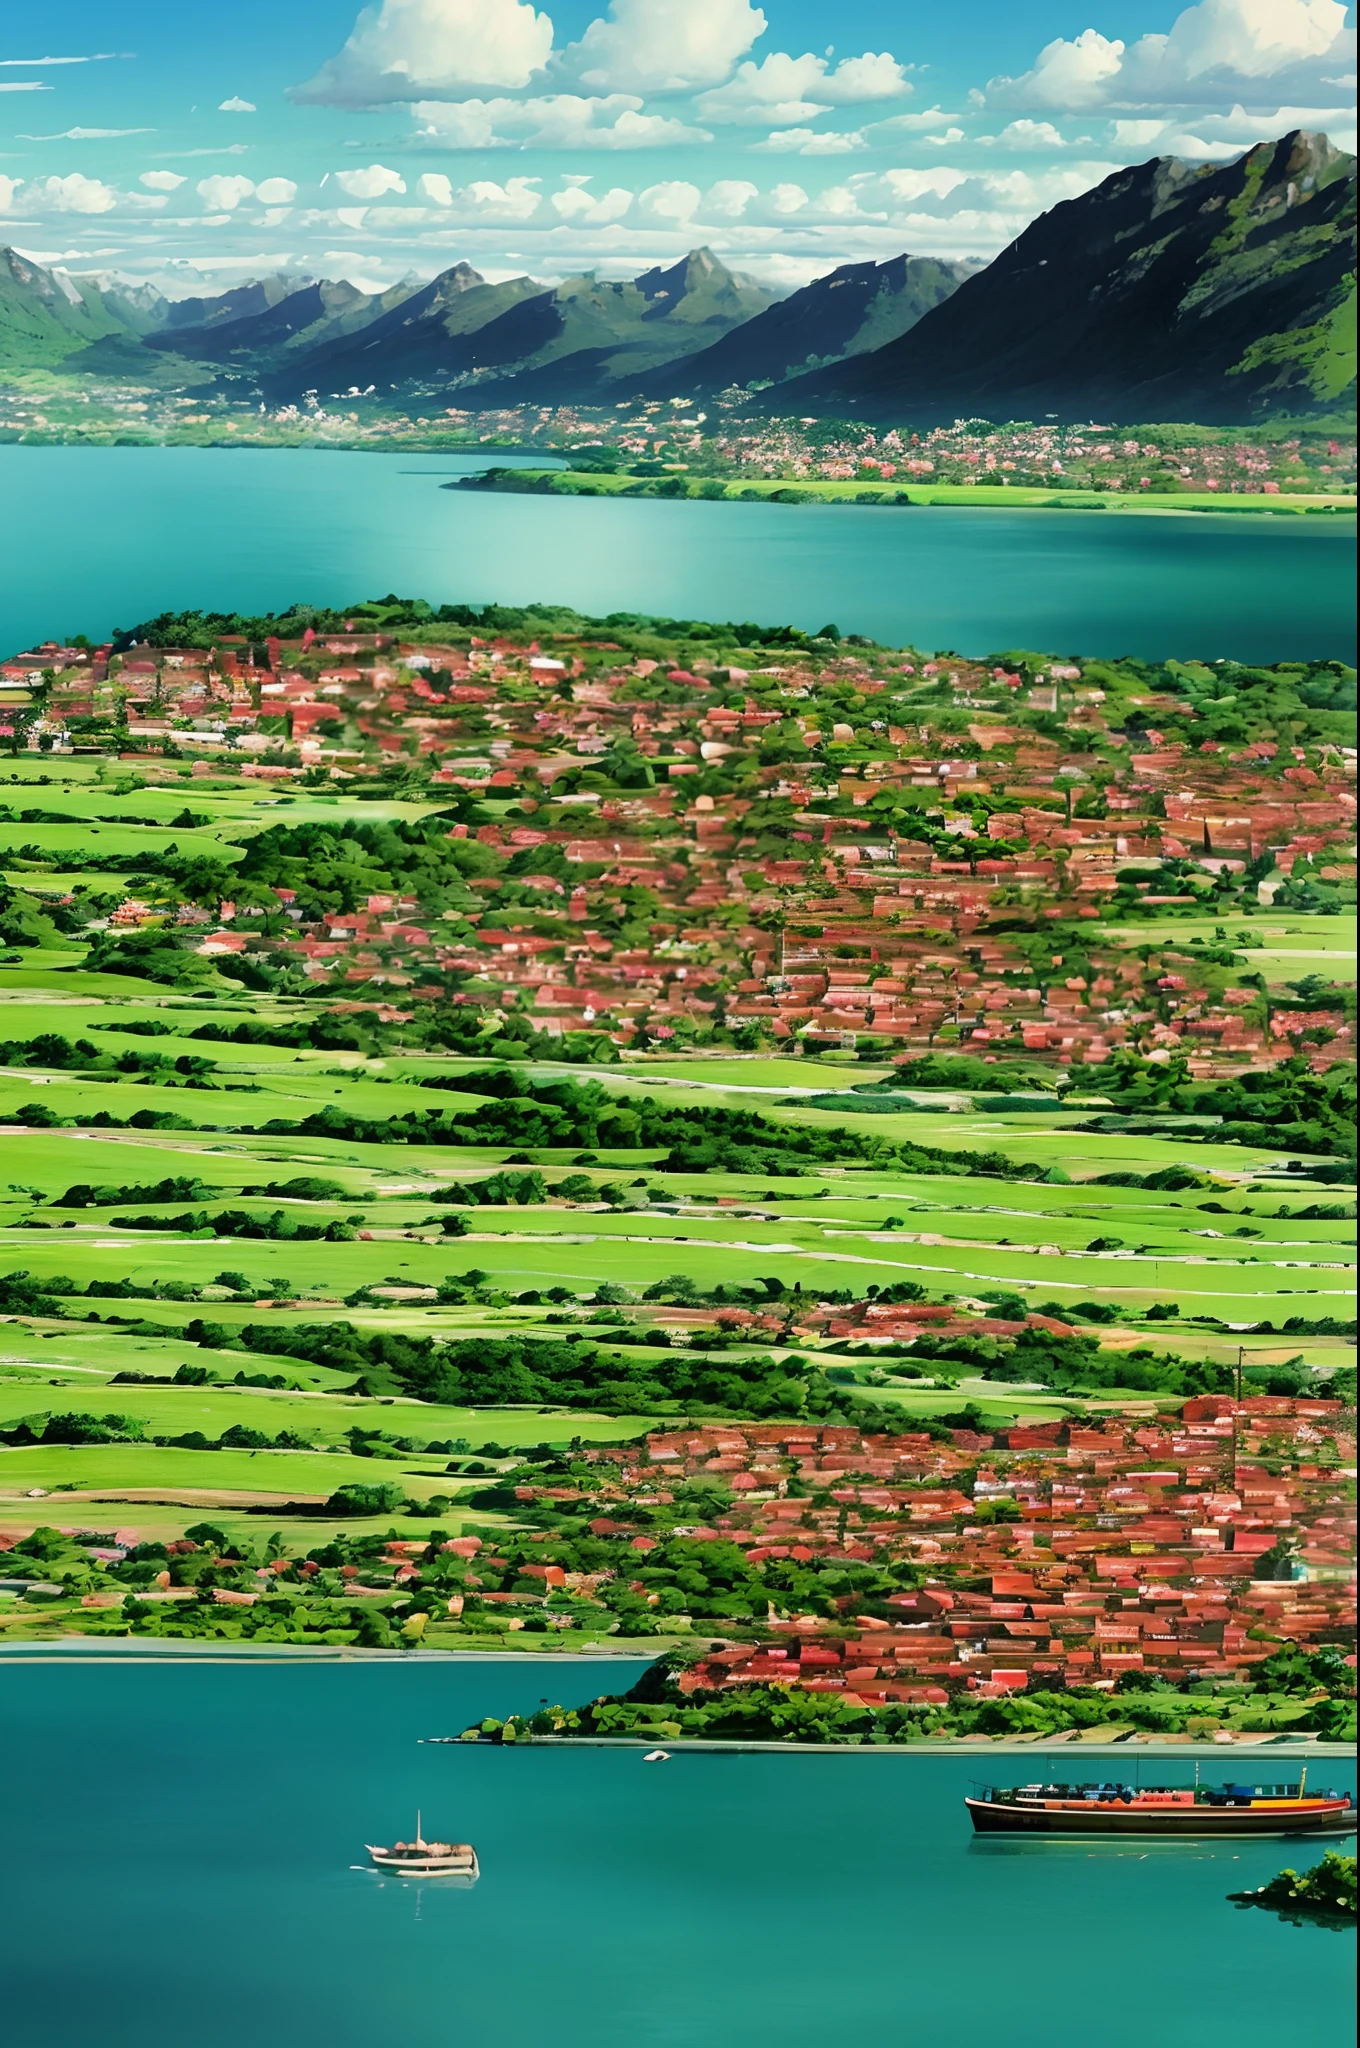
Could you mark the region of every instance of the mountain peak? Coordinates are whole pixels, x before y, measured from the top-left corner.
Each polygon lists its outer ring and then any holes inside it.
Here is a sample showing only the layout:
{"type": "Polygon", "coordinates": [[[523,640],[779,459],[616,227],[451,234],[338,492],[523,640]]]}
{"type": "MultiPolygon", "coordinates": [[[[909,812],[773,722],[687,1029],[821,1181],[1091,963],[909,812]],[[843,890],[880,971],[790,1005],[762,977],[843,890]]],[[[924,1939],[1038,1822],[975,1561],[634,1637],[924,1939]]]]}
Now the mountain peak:
{"type": "Polygon", "coordinates": [[[1356,241],[1351,191],[1356,162],[1322,135],[1296,129],[1227,163],[1193,163],[1167,156],[1114,172],[1095,188],[1042,214],[990,265],[904,336],[869,355],[800,379],[779,401],[785,409],[846,404],[876,416],[923,425],[969,414],[1001,421],[1037,418],[1245,422],[1271,412],[1332,411],[1354,383],[1353,330],[1345,322],[1356,241]]]}

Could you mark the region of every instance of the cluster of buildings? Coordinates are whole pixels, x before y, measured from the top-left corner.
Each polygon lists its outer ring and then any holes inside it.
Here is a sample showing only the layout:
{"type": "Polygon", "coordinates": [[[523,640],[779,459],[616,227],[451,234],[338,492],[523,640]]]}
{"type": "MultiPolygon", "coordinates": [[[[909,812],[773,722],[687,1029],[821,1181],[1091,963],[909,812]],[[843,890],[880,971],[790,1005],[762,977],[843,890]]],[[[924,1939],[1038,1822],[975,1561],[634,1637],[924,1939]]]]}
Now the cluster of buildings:
{"type": "MultiPolygon", "coordinates": [[[[276,891],[283,927],[253,902],[180,910],[205,956],[262,951],[310,984],[443,994],[492,1016],[516,1010],[550,1035],[587,1026],[626,1046],[740,1033],[739,1043],[945,1047],[1098,1066],[1119,1046],[1186,1054],[1194,1072],[1239,1071],[1303,1048],[1326,1065],[1349,1037],[1340,1010],[1282,1005],[1166,940],[1141,952],[1103,941],[1101,918],[1209,910],[1263,933],[1262,914],[1299,864],[1324,881],[1354,877],[1354,756],[1337,748],[1174,741],[1148,720],[1187,729],[1185,701],[1153,692],[1113,695],[1109,664],[1089,676],[1074,662],[1018,673],[959,660],[842,649],[741,665],[679,667],[576,636],[434,638],[309,631],[298,640],[179,648],[37,647],[0,664],[0,687],[32,748],[123,747],[150,773],[220,773],[351,787],[396,762],[426,774],[432,799],[483,791],[497,822],[449,827],[486,850],[460,910],[441,910],[398,888],[343,914],[307,919],[288,889],[276,891]],[[1048,919],[1082,928],[1082,957],[1041,945],[1048,919]]],[[[137,894],[114,911],[115,924],[149,923],[164,912],[137,894]]]]}
{"type": "Polygon", "coordinates": [[[989,482],[1128,491],[1175,488],[1186,492],[1344,494],[1355,489],[1356,450],[1325,434],[1301,434],[1289,439],[1201,438],[1182,444],[1162,433],[1155,441],[1111,427],[1034,424],[995,428],[984,422],[960,422],[920,434],[904,429],[845,428],[816,421],[734,419],[711,438],[718,459],[759,475],[960,484],[989,482]]]}
{"type": "MultiPolygon", "coordinates": [[[[602,1512],[589,1527],[646,1555],[658,1540],[628,1522],[629,1505],[670,1511],[684,1482],[717,1481],[732,1503],[707,1526],[678,1525],[673,1534],[737,1544],[750,1564],[922,1566],[921,1586],[888,1597],[895,1618],[857,1612],[864,1595],[839,1594],[833,1614],[799,1612],[796,1596],[770,1591],[767,1640],[715,1649],[680,1678],[683,1690],[771,1682],[859,1695],[865,1702],[944,1700],[960,1683],[983,1695],[1114,1683],[1127,1671],[1151,1671],[1175,1680],[1240,1677],[1284,1646],[1348,1645],[1354,1622],[1354,1507],[1343,1469],[1354,1460],[1353,1419],[1337,1400],[1211,1397],[1188,1400],[1179,1414],[1012,1426],[1002,1434],[868,1436],[853,1426],[716,1424],[649,1435],[640,1455],[590,1491],[602,1512]]],[[[518,1488],[521,1498],[548,1508],[574,1491],[563,1486],[518,1488]]],[[[585,1460],[611,1466],[619,1452],[585,1451],[585,1460]]]]}

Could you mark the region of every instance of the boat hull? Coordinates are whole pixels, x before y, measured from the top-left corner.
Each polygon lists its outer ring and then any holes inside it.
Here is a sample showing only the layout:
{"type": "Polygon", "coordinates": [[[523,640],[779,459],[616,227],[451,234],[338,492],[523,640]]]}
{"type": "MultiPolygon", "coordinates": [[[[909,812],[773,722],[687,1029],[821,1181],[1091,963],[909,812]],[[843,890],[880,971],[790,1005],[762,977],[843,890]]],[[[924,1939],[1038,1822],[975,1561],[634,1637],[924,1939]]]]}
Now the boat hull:
{"type": "Polygon", "coordinates": [[[1271,1838],[1310,1835],[1342,1836],[1356,1833],[1356,1811],[1335,1802],[1302,1810],[1284,1811],[1277,1807],[1213,1806],[1202,1805],[1148,1809],[1108,1802],[1086,1807],[991,1802],[968,1797],[965,1802],[975,1831],[980,1834],[1096,1836],[1134,1836],[1189,1839],[1271,1838]]]}
{"type": "Polygon", "coordinates": [[[480,1875],[479,1864],[475,1853],[466,1858],[430,1857],[390,1857],[370,1849],[371,1867],[388,1875],[404,1877],[458,1879],[468,1883],[476,1881],[480,1875]]]}

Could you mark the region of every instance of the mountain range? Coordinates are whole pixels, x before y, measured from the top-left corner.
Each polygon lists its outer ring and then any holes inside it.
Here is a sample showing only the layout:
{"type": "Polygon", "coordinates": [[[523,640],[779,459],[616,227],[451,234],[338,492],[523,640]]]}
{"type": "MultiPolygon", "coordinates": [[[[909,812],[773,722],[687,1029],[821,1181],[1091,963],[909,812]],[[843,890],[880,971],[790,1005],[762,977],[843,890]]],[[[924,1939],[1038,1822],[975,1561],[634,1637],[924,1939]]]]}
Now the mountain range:
{"type": "Polygon", "coordinates": [[[833,411],[933,424],[959,417],[1166,420],[1230,423],[1270,414],[1334,409],[1355,391],[1356,161],[1319,135],[1295,131],[1226,165],[1195,165],[1170,156],[1115,173],[1091,191],[1042,215],[989,265],[905,334],[879,349],[798,379],[778,392],[779,411],[833,411]]]}
{"type": "Polygon", "coordinates": [[[310,392],[402,402],[436,394],[473,410],[524,404],[608,404],[745,389],[749,409],[931,423],[960,417],[1232,421],[1336,411],[1354,396],[1355,161],[1320,136],[1297,130],[1228,164],[1193,164],[1169,156],[1114,173],[1091,191],[1040,216],[989,265],[908,256],[844,265],[783,298],[727,267],[706,247],[626,281],[573,276],[551,286],[525,276],[491,284],[466,263],[371,294],[350,283],[282,275],[253,280],[219,295],[169,302],[150,287],[47,269],[14,250],[0,250],[0,370],[43,366],[168,386],[215,385],[223,394],[285,404],[310,392]]]}

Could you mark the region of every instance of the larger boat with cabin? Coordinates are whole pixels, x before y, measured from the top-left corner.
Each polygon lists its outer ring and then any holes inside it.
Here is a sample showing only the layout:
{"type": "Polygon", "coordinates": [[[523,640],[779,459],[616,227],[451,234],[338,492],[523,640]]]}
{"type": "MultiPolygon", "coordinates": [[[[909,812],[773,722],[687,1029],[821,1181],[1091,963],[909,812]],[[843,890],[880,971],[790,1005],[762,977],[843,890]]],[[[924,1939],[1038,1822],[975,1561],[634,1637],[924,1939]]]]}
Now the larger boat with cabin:
{"type": "Polygon", "coordinates": [[[1306,1792],[1306,1773],[1295,1786],[1230,1784],[1215,1788],[1136,1787],[1110,1782],[1087,1784],[1032,1783],[1008,1789],[986,1788],[964,1800],[977,1834],[1098,1836],[1122,1835],[1204,1839],[1249,1837],[1338,1836],[1356,1833],[1356,1813],[1348,1793],[1306,1792]]]}
{"type": "Polygon", "coordinates": [[[418,1813],[415,1837],[411,1842],[399,1841],[389,1847],[366,1845],[374,1868],[389,1874],[410,1877],[458,1878],[470,1884],[481,1875],[475,1849],[471,1844],[424,1841],[421,1831],[421,1817],[418,1813]]]}

